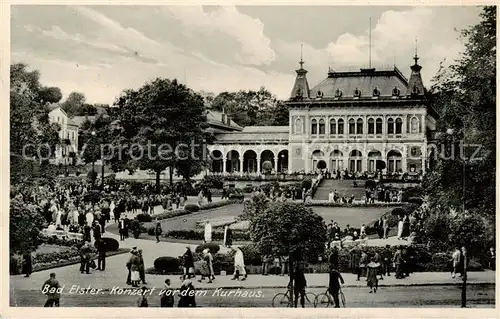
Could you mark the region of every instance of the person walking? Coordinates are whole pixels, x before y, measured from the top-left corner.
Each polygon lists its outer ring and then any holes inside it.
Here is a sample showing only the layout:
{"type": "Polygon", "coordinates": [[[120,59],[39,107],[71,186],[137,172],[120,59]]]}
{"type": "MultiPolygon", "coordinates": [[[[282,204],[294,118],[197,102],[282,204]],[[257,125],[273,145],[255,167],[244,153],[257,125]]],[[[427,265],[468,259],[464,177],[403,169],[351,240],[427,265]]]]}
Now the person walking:
{"type": "Polygon", "coordinates": [[[386,216],[384,216],[382,221],[383,233],[383,238],[386,239],[388,238],[389,228],[389,222],[386,216]]]}
{"type": "Polygon", "coordinates": [[[25,277],[29,277],[31,275],[32,271],[32,256],[30,251],[26,251],[23,255],[23,262],[22,269],[22,273],[25,274],[25,277]]]}
{"type": "Polygon", "coordinates": [[[341,287],[341,284],[344,284],[344,280],[340,273],[337,269],[331,267],[329,275],[329,280],[328,291],[333,298],[335,304],[335,308],[340,308],[339,296],[339,292],[341,287]]]}
{"type": "Polygon", "coordinates": [[[193,276],[195,276],[194,265],[194,261],[191,249],[189,246],[186,246],[186,251],[182,257],[183,263],[183,275],[182,280],[185,280],[187,275],[187,279],[189,279],[193,276]]]}
{"type": "Polygon", "coordinates": [[[95,221],[93,227],[93,229],[94,243],[100,242],[99,241],[101,238],[101,226],[98,221],[95,221]]]}
{"type": "Polygon", "coordinates": [[[338,269],[339,255],[339,250],[337,246],[334,246],[330,255],[329,260],[330,267],[331,267],[334,269],[338,269]]]}
{"type": "Polygon", "coordinates": [[[107,242],[102,239],[100,239],[97,243],[98,258],[97,269],[101,271],[103,271],[105,270],[106,260],[107,244],[105,243],[107,242]]]}
{"type": "Polygon", "coordinates": [[[360,267],[361,251],[358,246],[355,246],[350,252],[350,267],[352,271],[353,274],[357,274],[357,278],[356,281],[360,281],[361,272],[360,267]]]}
{"type": "Polygon", "coordinates": [[[83,273],[89,274],[90,272],[90,263],[91,255],[90,257],[91,252],[90,248],[90,244],[89,242],[85,242],[85,243],[80,249],[80,257],[81,261],[80,266],[80,271],[83,275],[83,273]]]}
{"type": "Polygon", "coordinates": [[[130,258],[128,262],[128,267],[130,267],[130,281],[129,279],[130,284],[134,287],[138,287],[139,281],[140,283],[139,265],[140,261],[138,257],[138,253],[136,249],[132,249],[130,258]]]}
{"type": "Polygon", "coordinates": [[[398,240],[402,239],[403,231],[403,226],[404,224],[403,219],[401,216],[399,219],[398,225],[397,238],[398,240]]]}
{"type": "Polygon", "coordinates": [[[454,278],[458,272],[460,277],[461,276],[460,267],[460,254],[461,256],[460,248],[456,247],[454,252],[453,252],[451,260],[452,264],[452,268],[451,277],[454,278]]]}
{"type": "Polygon", "coordinates": [[[378,276],[380,276],[380,280],[383,280],[383,261],[381,255],[376,251],[372,259],[375,263],[379,264],[377,275],[378,276]]]}
{"type": "Polygon", "coordinates": [[[367,265],[367,284],[370,289],[369,293],[376,293],[378,288],[378,279],[377,275],[380,271],[379,272],[380,267],[380,263],[376,262],[374,257],[372,257],[370,261],[367,265]]]}
{"type": "Polygon", "coordinates": [[[240,275],[244,277],[240,280],[246,280],[247,276],[247,274],[245,268],[244,257],[243,253],[239,247],[237,247],[233,250],[235,250],[234,261],[234,270],[235,268],[234,275],[232,279],[233,280],[239,280],[240,275]]]}
{"type": "Polygon", "coordinates": [[[160,241],[160,236],[162,233],[161,223],[160,223],[157,218],[156,221],[155,232],[156,242],[159,243],[160,241]]]}
{"type": "Polygon", "coordinates": [[[143,256],[142,249],[139,249],[138,252],[137,256],[139,260],[138,268],[140,279],[144,285],[147,284],[145,280],[145,269],[144,260],[143,256]]]}
{"type": "Polygon", "coordinates": [[[295,270],[293,273],[292,278],[294,294],[295,299],[294,300],[294,307],[297,308],[298,300],[300,294],[300,303],[303,309],[304,307],[305,309],[305,289],[307,285],[307,283],[302,266],[302,265],[297,264],[299,265],[296,265],[295,270]]]}
{"type": "Polygon", "coordinates": [[[168,277],[165,281],[165,285],[163,289],[160,293],[160,307],[173,307],[174,305],[174,291],[171,287],[171,282],[169,278],[168,277]]]}
{"type": "Polygon", "coordinates": [[[359,267],[359,273],[358,278],[367,276],[367,265],[369,262],[369,258],[366,252],[364,250],[361,254],[360,262],[359,267]]]}
{"type": "Polygon", "coordinates": [[[50,273],[50,278],[46,281],[44,283],[42,287],[42,292],[45,292],[47,299],[44,305],[44,307],[59,307],[60,303],[60,292],[59,290],[61,287],[59,283],[56,279],[56,274],[54,273],[50,273]]]}
{"type": "Polygon", "coordinates": [[[398,248],[393,258],[393,262],[395,269],[396,275],[396,279],[400,279],[404,278],[403,273],[404,260],[402,254],[401,248],[398,248]]]}
{"type": "Polygon", "coordinates": [[[212,239],[212,227],[209,221],[210,220],[207,220],[205,226],[204,233],[204,237],[205,243],[210,243],[212,239]]]}
{"type": "Polygon", "coordinates": [[[123,241],[125,238],[125,220],[122,218],[120,218],[118,222],[118,225],[120,237],[120,241],[123,241]]]}
{"type": "Polygon", "coordinates": [[[491,270],[495,270],[496,268],[496,256],[495,251],[493,247],[490,247],[490,248],[487,255],[488,267],[491,270]]]}
{"type": "Polygon", "coordinates": [[[185,279],[187,280],[184,280],[180,288],[179,293],[180,298],[179,299],[178,307],[196,307],[195,293],[195,289],[190,279],[185,279]]]}
{"type": "Polygon", "coordinates": [[[383,275],[390,276],[390,273],[392,261],[392,256],[391,247],[390,245],[386,245],[384,250],[383,251],[383,257],[382,255],[383,261],[383,275]]]}
{"type": "Polygon", "coordinates": [[[148,288],[144,286],[141,289],[140,295],[137,301],[137,306],[140,307],[148,307],[148,298],[147,300],[146,293],[148,292],[148,288]]]}

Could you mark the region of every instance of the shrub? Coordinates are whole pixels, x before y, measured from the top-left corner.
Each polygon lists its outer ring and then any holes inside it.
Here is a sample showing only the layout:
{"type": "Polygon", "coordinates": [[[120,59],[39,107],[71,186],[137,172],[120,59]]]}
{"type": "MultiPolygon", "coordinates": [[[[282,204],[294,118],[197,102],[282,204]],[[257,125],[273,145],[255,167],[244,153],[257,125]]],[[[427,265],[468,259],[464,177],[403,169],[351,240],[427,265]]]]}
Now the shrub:
{"type": "Polygon", "coordinates": [[[242,200],[244,199],[244,195],[243,194],[239,194],[235,193],[234,194],[230,194],[229,197],[229,199],[242,200]]]}
{"type": "Polygon", "coordinates": [[[155,234],[156,227],[148,227],[147,230],[147,234],[151,236],[154,236],[155,234]]]}
{"type": "Polygon", "coordinates": [[[192,213],[192,212],[196,212],[200,210],[200,206],[199,206],[195,204],[188,204],[184,206],[184,209],[189,212],[192,213]]]}
{"type": "Polygon", "coordinates": [[[220,246],[218,244],[214,243],[205,243],[207,244],[203,244],[196,247],[195,252],[200,253],[207,248],[209,249],[212,254],[216,254],[220,250],[220,246]]]}
{"type": "Polygon", "coordinates": [[[16,275],[21,274],[22,268],[22,256],[15,254],[17,255],[10,255],[10,264],[9,271],[10,275],[16,275]]]}
{"type": "Polygon", "coordinates": [[[107,251],[117,251],[119,248],[119,243],[116,239],[107,237],[103,237],[102,240],[103,240],[107,243],[106,244],[107,251]]]}
{"type": "Polygon", "coordinates": [[[202,183],[203,186],[210,188],[222,189],[223,188],[224,180],[222,176],[212,175],[208,175],[203,178],[202,183]]]}
{"type": "Polygon", "coordinates": [[[422,206],[423,200],[424,199],[417,197],[412,197],[408,198],[407,202],[416,204],[420,206],[421,204],[422,206]]]}
{"type": "Polygon", "coordinates": [[[254,187],[250,185],[248,185],[244,187],[243,190],[244,193],[249,193],[253,192],[254,187]]]}
{"type": "Polygon", "coordinates": [[[174,273],[178,273],[180,269],[180,264],[178,259],[174,257],[167,256],[165,257],[160,257],[154,260],[154,267],[155,269],[163,274],[174,273]]]}
{"type": "MultiPolygon", "coordinates": [[[[165,233],[164,237],[169,238],[181,239],[190,240],[204,240],[204,231],[198,230],[184,230],[172,230],[165,233]]],[[[233,241],[250,241],[250,235],[246,232],[233,230],[233,241]]],[[[212,234],[212,240],[223,240],[224,236],[224,233],[220,231],[213,231],[212,234]]]]}
{"type": "Polygon", "coordinates": [[[303,180],[301,185],[302,187],[300,188],[308,190],[311,188],[312,184],[312,180],[308,178],[303,180]]]}
{"type": "Polygon", "coordinates": [[[376,186],[376,182],[373,180],[366,180],[365,184],[365,188],[374,189],[376,186]]]}
{"type": "MultiPolygon", "coordinates": [[[[260,252],[255,246],[251,245],[246,245],[240,247],[244,257],[245,265],[257,265],[257,266],[262,264],[262,256],[260,252]]],[[[233,254],[230,255],[233,256],[233,254]]]]}
{"type": "Polygon", "coordinates": [[[137,220],[141,223],[147,222],[151,222],[152,220],[152,216],[148,214],[138,214],[137,216],[137,220]]]}
{"type": "Polygon", "coordinates": [[[93,171],[89,171],[87,174],[87,178],[90,182],[94,182],[97,178],[97,172],[93,171]]]}

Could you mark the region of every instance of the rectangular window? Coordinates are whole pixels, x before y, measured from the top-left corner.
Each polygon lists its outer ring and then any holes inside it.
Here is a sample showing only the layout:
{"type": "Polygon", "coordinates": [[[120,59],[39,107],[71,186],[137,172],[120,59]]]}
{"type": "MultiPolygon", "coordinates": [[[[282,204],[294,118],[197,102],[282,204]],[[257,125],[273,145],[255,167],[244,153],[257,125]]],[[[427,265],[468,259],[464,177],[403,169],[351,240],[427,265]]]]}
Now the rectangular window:
{"type": "Polygon", "coordinates": [[[376,125],[376,134],[382,134],[382,122],[377,122],[376,125]]]}
{"type": "Polygon", "coordinates": [[[343,135],[344,133],[344,125],[343,123],[339,123],[338,126],[338,133],[339,135],[343,135]]]}
{"type": "Polygon", "coordinates": [[[349,134],[355,134],[355,123],[349,123],[349,134]]]}
{"type": "Polygon", "coordinates": [[[312,128],[311,133],[312,134],[317,134],[317,125],[315,124],[313,124],[311,130],[312,128]]]}

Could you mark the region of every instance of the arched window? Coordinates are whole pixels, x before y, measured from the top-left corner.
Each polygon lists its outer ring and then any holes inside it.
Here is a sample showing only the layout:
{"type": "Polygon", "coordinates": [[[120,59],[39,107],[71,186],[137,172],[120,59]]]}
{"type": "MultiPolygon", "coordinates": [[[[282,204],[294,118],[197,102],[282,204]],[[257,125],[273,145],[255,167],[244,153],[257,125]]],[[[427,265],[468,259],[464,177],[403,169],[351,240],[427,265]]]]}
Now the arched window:
{"type": "Polygon", "coordinates": [[[375,122],[373,118],[369,118],[368,121],[368,134],[375,134],[375,122]]]}
{"type": "Polygon", "coordinates": [[[299,134],[297,135],[303,134],[302,129],[303,128],[301,119],[296,119],[295,124],[295,134],[299,134]]]}
{"type": "Polygon", "coordinates": [[[396,121],[396,134],[402,134],[402,126],[403,122],[401,118],[397,118],[396,121]]]}
{"type": "Polygon", "coordinates": [[[387,134],[394,134],[394,119],[390,118],[389,117],[387,124],[387,134]]]}
{"type": "Polygon", "coordinates": [[[383,126],[382,120],[381,118],[377,118],[376,123],[376,134],[382,134],[382,124],[383,126]]]}
{"type": "Polygon", "coordinates": [[[354,119],[350,119],[348,123],[349,123],[349,133],[347,134],[355,134],[355,121],[354,119]]]}
{"type": "Polygon", "coordinates": [[[318,130],[317,121],[316,119],[313,119],[311,123],[311,134],[318,134],[318,130]]]}
{"type": "Polygon", "coordinates": [[[357,135],[358,134],[363,134],[363,121],[362,119],[358,119],[356,125],[357,123],[356,128],[357,135]]]}
{"type": "Polygon", "coordinates": [[[335,119],[331,119],[330,122],[330,134],[334,134],[338,133],[336,131],[336,123],[335,119]]]}
{"type": "Polygon", "coordinates": [[[350,151],[348,164],[349,166],[349,171],[352,172],[361,172],[362,170],[362,154],[361,152],[357,150],[350,151]]]}
{"type": "Polygon", "coordinates": [[[411,122],[411,133],[414,134],[419,133],[419,121],[416,117],[412,117],[411,122]]]}
{"type": "Polygon", "coordinates": [[[400,172],[402,169],[402,164],[401,160],[402,160],[401,154],[399,151],[395,150],[391,150],[387,155],[387,159],[388,167],[387,166],[388,172],[400,172]]]}
{"type": "Polygon", "coordinates": [[[319,124],[319,134],[325,134],[325,123],[324,119],[320,119],[319,124]]]}
{"type": "Polygon", "coordinates": [[[343,135],[344,133],[344,121],[343,119],[339,119],[337,123],[338,129],[338,133],[339,135],[343,135]]]}

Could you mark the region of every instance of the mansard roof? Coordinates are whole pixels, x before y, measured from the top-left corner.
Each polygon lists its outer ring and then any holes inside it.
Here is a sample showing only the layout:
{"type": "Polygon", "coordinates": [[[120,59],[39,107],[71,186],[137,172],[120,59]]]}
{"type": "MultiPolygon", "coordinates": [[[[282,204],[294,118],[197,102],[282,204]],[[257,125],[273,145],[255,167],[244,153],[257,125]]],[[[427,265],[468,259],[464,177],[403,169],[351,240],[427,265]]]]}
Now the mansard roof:
{"type": "Polygon", "coordinates": [[[377,97],[381,98],[386,97],[393,97],[395,89],[399,90],[399,95],[403,95],[407,92],[408,81],[395,66],[393,70],[362,69],[358,72],[337,72],[330,70],[328,73],[328,77],[311,89],[310,94],[312,99],[321,97],[324,98],[352,99],[356,98],[359,99],[377,97]]]}

